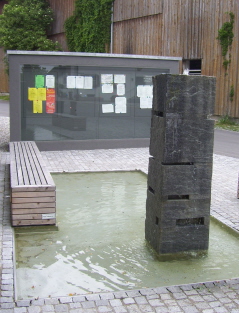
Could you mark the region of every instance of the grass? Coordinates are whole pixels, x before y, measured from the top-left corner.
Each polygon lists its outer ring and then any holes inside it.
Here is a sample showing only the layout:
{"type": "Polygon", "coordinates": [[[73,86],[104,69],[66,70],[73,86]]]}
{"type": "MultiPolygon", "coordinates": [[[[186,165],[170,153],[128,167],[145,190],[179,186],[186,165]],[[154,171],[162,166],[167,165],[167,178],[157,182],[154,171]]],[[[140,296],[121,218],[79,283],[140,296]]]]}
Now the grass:
{"type": "Polygon", "coordinates": [[[9,102],[9,95],[5,95],[7,96],[0,96],[0,100],[8,100],[9,102]]]}
{"type": "Polygon", "coordinates": [[[235,122],[235,121],[228,116],[224,116],[220,118],[215,124],[215,128],[226,129],[224,130],[238,131],[239,133],[239,124],[235,122]]]}

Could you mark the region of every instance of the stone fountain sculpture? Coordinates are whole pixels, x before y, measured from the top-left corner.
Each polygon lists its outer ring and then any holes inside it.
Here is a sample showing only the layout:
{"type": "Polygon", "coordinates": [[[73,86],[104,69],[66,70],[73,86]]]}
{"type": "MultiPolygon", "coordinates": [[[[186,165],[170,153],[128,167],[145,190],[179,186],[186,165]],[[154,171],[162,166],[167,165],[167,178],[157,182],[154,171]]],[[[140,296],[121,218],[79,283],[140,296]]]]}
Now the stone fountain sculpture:
{"type": "Polygon", "coordinates": [[[209,237],[211,186],[213,151],[214,133],[214,121],[207,118],[214,112],[215,92],[215,77],[162,74],[154,78],[154,94],[151,125],[150,152],[148,175],[148,186],[146,206],[145,238],[159,255],[169,255],[191,251],[204,251],[208,249],[209,237]]]}

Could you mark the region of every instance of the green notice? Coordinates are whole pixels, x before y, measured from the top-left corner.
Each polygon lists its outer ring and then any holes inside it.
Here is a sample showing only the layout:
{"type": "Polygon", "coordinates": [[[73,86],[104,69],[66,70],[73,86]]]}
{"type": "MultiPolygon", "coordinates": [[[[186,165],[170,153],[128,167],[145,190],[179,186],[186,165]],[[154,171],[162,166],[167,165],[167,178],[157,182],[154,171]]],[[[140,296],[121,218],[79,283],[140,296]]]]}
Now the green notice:
{"type": "Polygon", "coordinates": [[[45,82],[44,75],[35,75],[35,88],[43,88],[45,86],[45,82]]]}

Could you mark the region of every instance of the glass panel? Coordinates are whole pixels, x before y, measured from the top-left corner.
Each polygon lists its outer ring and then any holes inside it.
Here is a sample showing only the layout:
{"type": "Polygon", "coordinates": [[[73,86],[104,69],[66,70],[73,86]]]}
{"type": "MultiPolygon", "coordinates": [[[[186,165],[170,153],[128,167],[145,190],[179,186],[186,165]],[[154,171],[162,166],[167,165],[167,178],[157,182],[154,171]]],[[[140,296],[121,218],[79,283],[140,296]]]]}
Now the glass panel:
{"type": "Polygon", "coordinates": [[[21,94],[22,116],[22,140],[29,140],[40,141],[106,139],[135,138],[149,138],[150,125],[152,102],[152,76],[162,73],[170,72],[168,70],[156,69],[138,69],[130,68],[67,66],[33,65],[23,65],[21,75],[21,94]]]}

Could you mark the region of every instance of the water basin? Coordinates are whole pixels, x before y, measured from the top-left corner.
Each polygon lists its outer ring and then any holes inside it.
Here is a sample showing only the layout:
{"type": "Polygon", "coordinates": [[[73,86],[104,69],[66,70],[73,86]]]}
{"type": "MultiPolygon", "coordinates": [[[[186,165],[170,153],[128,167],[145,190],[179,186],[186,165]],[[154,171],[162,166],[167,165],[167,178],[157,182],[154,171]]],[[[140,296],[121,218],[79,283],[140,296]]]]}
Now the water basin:
{"type": "Polygon", "coordinates": [[[53,174],[57,190],[57,215],[58,227],[23,227],[15,229],[16,263],[16,294],[18,299],[64,296],[97,292],[104,292],[173,285],[233,278],[239,276],[238,258],[239,252],[239,240],[237,236],[227,231],[225,227],[212,221],[210,228],[210,239],[208,255],[200,258],[191,258],[187,260],[175,260],[160,262],[154,252],[146,243],[144,237],[145,209],[147,178],[142,172],[106,172],[99,173],[53,174]]]}

